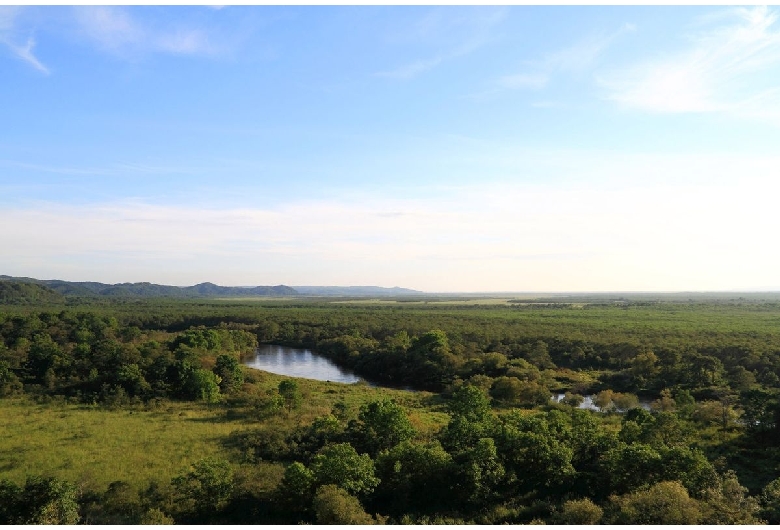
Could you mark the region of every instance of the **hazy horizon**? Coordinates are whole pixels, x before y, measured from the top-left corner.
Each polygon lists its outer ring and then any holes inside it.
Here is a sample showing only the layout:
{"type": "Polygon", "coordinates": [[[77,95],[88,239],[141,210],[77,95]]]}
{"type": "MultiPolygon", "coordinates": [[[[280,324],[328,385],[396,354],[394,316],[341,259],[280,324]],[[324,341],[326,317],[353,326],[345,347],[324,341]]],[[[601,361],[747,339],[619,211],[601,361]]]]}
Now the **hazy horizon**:
{"type": "Polygon", "coordinates": [[[383,7],[134,7],[0,6],[0,121],[0,274],[72,281],[143,282],[172,285],[398,286],[432,293],[761,292],[777,290],[780,249],[776,244],[776,176],[780,161],[780,26],[777,7],[577,6],[545,7],[383,7]]]}

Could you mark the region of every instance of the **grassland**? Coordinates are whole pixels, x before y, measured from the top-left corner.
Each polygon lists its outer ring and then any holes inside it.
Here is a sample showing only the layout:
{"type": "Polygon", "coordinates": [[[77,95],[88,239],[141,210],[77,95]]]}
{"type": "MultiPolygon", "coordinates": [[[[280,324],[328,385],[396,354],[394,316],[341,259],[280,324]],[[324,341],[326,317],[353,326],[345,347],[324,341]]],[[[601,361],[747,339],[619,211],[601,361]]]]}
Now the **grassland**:
{"type": "MultiPolygon", "coordinates": [[[[337,402],[354,412],[365,402],[383,397],[391,397],[410,410],[410,419],[423,438],[433,435],[447,421],[448,415],[437,411],[438,398],[428,393],[376,388],[361,384],[349,385],[301,379],[299,383],[303,397],[301,408],[291,413],[262,417],[242,406],[210,405],[194,402],[165,401],[113,410],[105,407],[66,403],[63,399],[37,403],[24,395],[0,400],[0,415],[3,419],[3,427],[0,431],[0,476],[20,484],[28,475],[46,475],[70,481],[97,490],[103,490],[110,482],[123,481],[136,488],[146,487],[152,479],[164,483],[188,470],[190,463],[212,456],[228,459],[253,479],[255,486],[273,488],[281,477],[282,463],[253,462],[251,466],[244,465],[244,456],[231,442],[234,435],[247,429],[260,427],[288,431],[298,426],[307,425],[315,418],[329,413],[337,402]]],[[[258,394],[277,387],[283,377],[251,369],[250,379],[258,394]]]]}

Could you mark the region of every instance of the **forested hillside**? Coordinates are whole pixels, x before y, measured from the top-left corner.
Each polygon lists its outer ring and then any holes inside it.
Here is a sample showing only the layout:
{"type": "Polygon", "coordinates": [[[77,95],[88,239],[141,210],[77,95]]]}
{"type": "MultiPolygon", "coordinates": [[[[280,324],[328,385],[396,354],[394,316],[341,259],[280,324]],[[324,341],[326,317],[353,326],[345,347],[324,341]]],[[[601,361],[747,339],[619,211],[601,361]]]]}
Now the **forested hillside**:
{"type": "Polygon", "coordinates": [[[47,287],[30,283],[15,281],[4,281],[0,280],[0,304],[36,304],[59,303],[64,303],[65,299],[61,294],[47,287]]]}
{"type": "Polygon", "coordinates": [[[287,286],[228,287],[206,282],[192,286],[182,287],[154,284],[147,282],[108,284],[97,282],[72,282],[61,280],[40,280],[32,278],[16,278],[8,276],[0,276],[0,281],[5,280],[10,281],[15,284],[38,285],[61,294],[69,296],[94,297],[108,297],[117,298],[121,297],[146,298],[162,297],[173,298],[214,297],[290,296],[298,295],[297,291],[287,286]]]}
{"type": "Polygon", "coordinates": [[[130,300],[65,306],[52,299],[44,305],[8,305],[0,313],[0,406],[10,426],[0,438],[0,523],[324,523],[497,523],[722,524],[780,522],[780,304],[729,299],[698,302],[655,302],[507,304],[271,301],[261,302],[130,300]],[[291,379],[247,369],[240,361],[261,342],[310,348],[380,384],[418,390],[408,391],[291,379]],[[147,443],[142,453],[76,453],[110,432],[99,448],[147,443]],[[24,438],[52,441],[36,452],[25,449],[24,438]],[[577,408],[588,395],[599,410],[577,408]],[[43,425],[25,419],[34,408],[43,425]],[[174,440],[194,440],[185,448],[174,440]],[[208,437],[197,429],[211,425],[208,437]]]}

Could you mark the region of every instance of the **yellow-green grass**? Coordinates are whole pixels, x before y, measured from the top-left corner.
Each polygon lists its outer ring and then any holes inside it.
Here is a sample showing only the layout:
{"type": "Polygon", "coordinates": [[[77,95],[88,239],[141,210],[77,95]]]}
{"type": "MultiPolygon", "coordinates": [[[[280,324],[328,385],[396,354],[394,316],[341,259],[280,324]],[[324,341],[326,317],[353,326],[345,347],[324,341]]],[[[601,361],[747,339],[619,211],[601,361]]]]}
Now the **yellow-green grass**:
{"type": "MultiPolygon", "coordinates": [[[[300,409],[264,417],[246,409],[224,405],[209,406],[190,402],[167,402],[155,408],[139,406],[117,410],[58,402],[41,404],[24,397],[0,399],[0,477],[21,484],[29,475],[49,475],[74,482],[94,490],[104,490],[109,483],[120,480],[139,488],[146,487],[152,479],[164,483],[188,470],[190,464],[206,457],[214,456],[232,461],[238,473],[259,487],[272,488],[281,477],[283,464],[266,462],[248,464],[239,450],[230,442],[234,433],[263,426],[288,432],[298,426],[308,425],[315,417],[330,413],[335,403],[342,402],[354,416],[362,404],[372,400],[391,398],[408,408],[411,421],[423,439],[429,439],[448,421],[436,396],[427,393],[375,388],[362,384],[350,385],[298,379],[303,399],[300,409]]],[[[275,389],[284,377],[251,369],[249,377],[259,393],[275,389]]]]}
{"type": "Polygon", "coordinates": [[[379,298],[335,300],[328,302],[332,304],[355,305],[397,305],[402,307],[407,306],[436,306],[440,305],[444,306],[485,305],[509,305],[509,298],[483,298],[479,297],[471,298],[458,298],[435,298],[427,299],[423,298],[411,300],[403,300],[379,298]]]}
{"type": "Polygon", "coordinates": [[[0,399],[0,415],[3,425],[0,435],[0,477],[22,483],[27,476],[36,474],[51,475],[79,483],[104,486],[118,479],[141,487],[152,479],[167,481],[186,470],[189,464],[202,458],[225,453],[224,440],[232,432],[243,427],[241,421],[225,421],[223,411],[189,403],[166,404],[162,410],[111,410],[67,404],[37,404],[25,399],[0,399]]]}

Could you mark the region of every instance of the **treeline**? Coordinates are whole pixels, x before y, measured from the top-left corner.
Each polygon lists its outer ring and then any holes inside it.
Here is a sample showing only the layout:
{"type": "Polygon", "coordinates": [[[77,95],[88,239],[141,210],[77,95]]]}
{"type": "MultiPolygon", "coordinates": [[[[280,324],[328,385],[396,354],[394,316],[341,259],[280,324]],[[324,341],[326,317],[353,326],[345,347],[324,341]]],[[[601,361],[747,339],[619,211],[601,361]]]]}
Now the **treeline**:
{"type": "Polygon", "coordinates": [[[256,349],[257,341],[255,333],[225,325],[213,329],[197,328],[178,334],[159,334],[154,339],[134,326],[120,326],[116,318],[85,312],[44,313],[21,316],[0,316],[0,396],[24,391],[35,394],[64,396],[83,403],[104,403],[114,405],[143,402],[152,399],[198,399],[210,402],[218,401],[221,393],[231,393],[241,386],[240,356],[256,349]]]}

